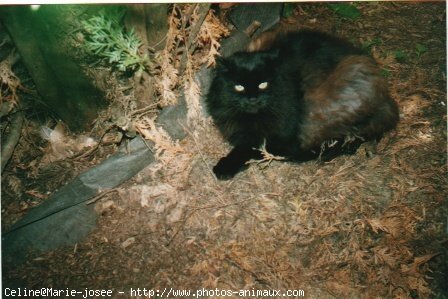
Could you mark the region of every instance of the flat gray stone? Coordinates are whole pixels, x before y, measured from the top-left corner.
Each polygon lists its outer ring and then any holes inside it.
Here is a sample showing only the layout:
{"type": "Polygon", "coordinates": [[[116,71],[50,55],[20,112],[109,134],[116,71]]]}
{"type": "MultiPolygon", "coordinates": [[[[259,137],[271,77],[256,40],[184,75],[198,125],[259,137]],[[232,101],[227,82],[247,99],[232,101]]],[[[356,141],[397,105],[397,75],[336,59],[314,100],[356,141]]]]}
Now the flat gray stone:
{"type": "Polygon", "coordinates": [[[83,240],[88,233],[95,228],[97,215],[93,209],[93,205],[87,205],[86,201],[105,190],[113,188],[121,184],[131,178],[154,160],[153,154],[141,137],[131,140],[128,145],[99,165],[90,169],[77,177],[54,193],[51,197],[38,206],[32,209],[21,219],[14,224],[9,230],[2,234],[2,257],[4,261],[16,263],[23,261],[28,250],[48,251],[64,245],[69,245],[83,240]]]}
{"type": "Polygon", "coordinates": [[[258,30],[254,32],[253,36],[255,37],[265,31],[270,29],[280,21],[280,19],[283,7],[283,3],[247,3],[243,4],[239,4],[231,11],[229,16],[230,20],[237,30],[244,32],[254,21],[258,21],[261,25],[258,30]]]}

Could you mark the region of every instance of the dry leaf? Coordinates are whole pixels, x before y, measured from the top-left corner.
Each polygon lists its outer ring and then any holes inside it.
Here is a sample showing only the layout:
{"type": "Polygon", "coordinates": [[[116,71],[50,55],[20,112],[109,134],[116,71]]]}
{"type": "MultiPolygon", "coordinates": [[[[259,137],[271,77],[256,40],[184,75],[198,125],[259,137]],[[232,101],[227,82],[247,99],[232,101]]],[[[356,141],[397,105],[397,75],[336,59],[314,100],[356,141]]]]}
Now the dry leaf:
{"type": "Polygon", "coordinates": [[[125,240],[125,241],[121,243],[121,247],[124,249],[125,249],[134,243],[135,243],[135,237],[131,237],[125,240]]]}

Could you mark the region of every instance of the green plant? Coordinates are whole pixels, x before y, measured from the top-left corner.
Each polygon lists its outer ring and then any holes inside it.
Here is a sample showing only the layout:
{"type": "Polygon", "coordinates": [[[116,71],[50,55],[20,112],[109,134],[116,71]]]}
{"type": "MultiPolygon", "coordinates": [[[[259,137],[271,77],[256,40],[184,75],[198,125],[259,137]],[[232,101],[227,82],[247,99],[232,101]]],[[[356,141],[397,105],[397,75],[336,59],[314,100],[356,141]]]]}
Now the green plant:
{"type": "Polygon", "coordinates": [[[381,38],[376,38],[368,40],[361,45],[361,48],[366,51],[370,51],[373,46],[377,45],[381,45],[382,43],[382,42],[381,38]]]}
{"type": "Polygon", "coordinates": [[[293,15],[294,11],[296,7],[296,4],[294,3],[285,3],[283,7],[282,13],[282,17],[284,18],[288,18],[293,15]]]}
{"type": "Polygon", "coordinates": [[[383,70],[382,68],[380,72],[381,76],[382,76],[386,78],[390,77],[391,73],[387,68],[383,68],[383,70]]]}
{"type": "Polygon", "coordinates": [[[421,44],[417,43],[415,46],[415,50],[418,57],[419,57],[428,50],[427,47],[421,44]]]}
{"type": "Polygon", "coordinates": [[[83,30],[85,35],[84,47],[90,52],[107,61],[116,67],[121,71],[141,71],[149,67],[150,63],[149,58],[147,54],[143,55],[139,54],[139,49],[141,42],[133,30],[127,32],[124,30],[123,19],[125,12],[123,9],[116,9],[112,10],[104,10],[99,12],[99,14],[86,20],[82,21],[83,30]]]}
{"type": "Polygon", "coordinates": [[[343,3],[330,3],[332,4],[328,4],[328,7],[341,17],[346,19],[355,20],[359,18],[361,14],[358,8],[355,6],[351,4],[343,3]]]}
{"type": "Polygon", "coordinates": [[[407,57],[406,53],[401,50],[397,50],[393,52],[393,54],[397,62],[402,62],[406,61],[407,57]]]}

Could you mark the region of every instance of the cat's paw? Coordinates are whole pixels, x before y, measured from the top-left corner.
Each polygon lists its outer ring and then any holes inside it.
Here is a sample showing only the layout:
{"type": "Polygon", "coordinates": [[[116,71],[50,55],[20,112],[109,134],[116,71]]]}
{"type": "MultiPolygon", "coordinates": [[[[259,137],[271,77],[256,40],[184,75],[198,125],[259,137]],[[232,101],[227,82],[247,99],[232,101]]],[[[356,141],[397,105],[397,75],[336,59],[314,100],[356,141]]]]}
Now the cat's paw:
{"type": "Polygon", "coordinates": [[[219,180],[228,180],[232,178],[240,171],[244,168],[244,164],[242,167],[240,164],[233,163],[227,159],[223,158],[213,167],[213,171],[216,176],[219,180]]]}

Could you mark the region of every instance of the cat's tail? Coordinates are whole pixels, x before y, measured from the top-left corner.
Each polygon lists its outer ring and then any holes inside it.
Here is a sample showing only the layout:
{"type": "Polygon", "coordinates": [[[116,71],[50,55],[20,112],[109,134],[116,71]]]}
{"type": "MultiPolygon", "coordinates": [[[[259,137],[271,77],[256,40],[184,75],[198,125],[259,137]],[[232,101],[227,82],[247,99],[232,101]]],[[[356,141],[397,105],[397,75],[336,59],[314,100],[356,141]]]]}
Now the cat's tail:
{"type": "Polygon", "coordinates": [[[365,140],[378,140],[385,132],[394,129],[399,119],[398,106],[389,95],[386,82],[381,75],[378,67],[372,58],[359,55],[350,55],[340,61],[334,70],[325,78],[320,78],[320,82],[305,92],[304,103],[307,111],[301,124],[300,135],[302,147],[314,147],[327,140],[342,138],[346,136],[358,136],[365,140]]]}
{"type": "Polygon", "coordinates": [[[360,97],[364,96],[365,105],[366,109],[358,122],[353,125],[358,129],[356,133],[368,140],[380,140],[384,133],[394,129],[399,121],[399,110],[396,102],[390,96],[385,78],[381,74],[379,68],[371,58],[364,56],[349,56],[345,61],[349,64],[358,62],[364,65],[364,69],[360,68],[359,72],[363,74],[358,76],[353,76],[352,80],[355,90],[358,89],[360,97]],[[370,92],[361,93],[364,88],[370,92]],[[371,89],[367,88],[371,85],[371,89]]]}

